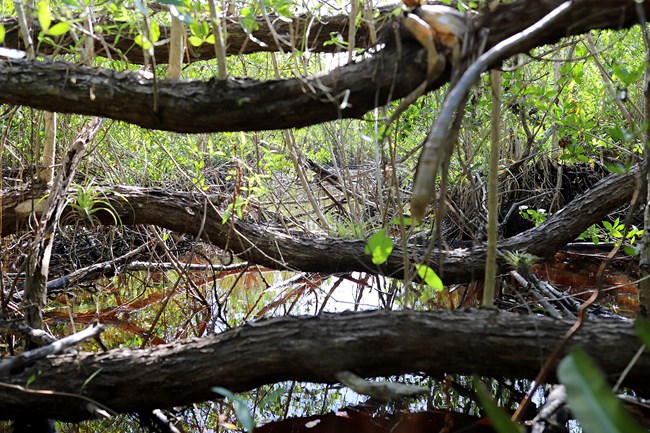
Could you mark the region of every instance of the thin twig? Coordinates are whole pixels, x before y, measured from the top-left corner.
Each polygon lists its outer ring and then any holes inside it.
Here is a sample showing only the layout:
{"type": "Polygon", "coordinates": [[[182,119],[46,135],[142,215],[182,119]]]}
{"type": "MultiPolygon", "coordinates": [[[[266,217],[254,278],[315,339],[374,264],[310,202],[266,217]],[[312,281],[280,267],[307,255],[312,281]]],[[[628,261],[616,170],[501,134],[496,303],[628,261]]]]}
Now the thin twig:
{"type": "Polygon", "coordinates": [[[95,323],[84,330],[63,338],[48,345],[25,352],[17,356],[4,361],[0,362],[0,375],[4,375],[29,365],[42,358],[59,353],[74,345],[91,338],[97,337],[105,330],[105,326],[95,323]]]}

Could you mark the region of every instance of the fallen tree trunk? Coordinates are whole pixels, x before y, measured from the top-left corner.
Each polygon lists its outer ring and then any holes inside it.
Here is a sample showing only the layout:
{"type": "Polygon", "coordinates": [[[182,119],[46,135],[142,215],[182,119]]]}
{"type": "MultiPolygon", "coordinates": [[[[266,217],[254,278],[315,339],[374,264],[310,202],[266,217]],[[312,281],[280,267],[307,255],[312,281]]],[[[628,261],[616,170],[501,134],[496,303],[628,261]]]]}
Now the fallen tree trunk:
{"type": "MultiPolygon", "coordinates": [[[[335,383],[336,372],[348,370],[367,377],[423,372],[430,375],[453,373],[496,377],[533,378],[547,355],[558,345],[572,322],[542,317],[490,311],[454,312],[374,311],[359,313],[326,314],[312,317],[281,317],[243,326],[218,335],[141,350],[121,349],[97,354],[62,355],[40,361],[18,373],[0,378],[0,418],[29,417],[38,406],[39,416],[74,421],[94,417],[88,398],[117,412],[145,411],[217,398],[210,387],[220,386],[236,392],[249,390],[262,385],[288,380],[335,383]],[[37,378],[27,389],[22,388],[32,374],[37,378]]],[[[636,336],[632,322],[600,320],[587,321],[570,346],[582,348],[591,355],[611,379],[616,379],[630,362],[641,343],[636,336]]],[[[646,388],[650,382],[650,355],[646,350],[631,370],[625,382],[631,387],[646,388]]]]}
{"type": "MultiPolygon", "coordinates": [[[[423,82],[426,70],[425,57],[420,46],[413,42],[389,47],[357,63],[352,63],[320,76],[282,80],[257,81],[250,79],[196,81],[160,80],[156,83],[137,72],[121,72],[99,68],[88,68],[60,62],[51,63],[18,61],[0,61],[0,102],[25,105],[45,110],[98,116],[121,120],[148,128],[181,132],[248,131],[300,127],[338,119],[359,117],[372,109],[407,95],[423,82]]],[[[529,39],[529,44],[519,47],[521,53],[533,47],[554,42],[563,37],[602,28],[622,29],[638,22],[633,0],[615,2],[600,0],[583,0],[573,4],[570,11],[538,37],[529,39]]],[[[476,20],[473,33],[469,38],[479,41],[487,34],[486,49],[535,23],[562,2],[558,0],[533,1],[521,0],[500,7],[476,20]]],[[[434,90],[447,82],[450,73],[445,73],[428,88],[434,90]]],[[[650,2],[642,5],[650,16],[650,2]]],[[[508,56],[516,53],[503,53],[508,56]]]]}
{"type": "MultiPolygon", "coordinates": [[[[252,263],[278,269],[326,273],[351,272],[365,272],[399,278],[404,276],[403,254],[398,242],[386,263],[381,266],[374,265],[370,257],[364,253],[366,240],[345,240],[328,237],[316,238],[290,235],[278,228],[249,221],[231,221],[223,225],[220,209],[227,205],[226,199],[216,196],[133,187],[117,186],[109,189],[97,189],[98,196],[110,201],[122,225],[152,224],[182,233],[198,236],[220,248],[232,251],[241,258],[252,263]]],[[[561,247],[572,241],[591,225],[599,222],[617,208],[629,202],[638,186],[636,178],[641,166],[637,166],[628,175],[612,175],[602,180],[539,226],[500,242],[498,246],[500,250],[520,251],[543,257],[551,256],[561,247]]],[[[429,259],[436,269],[442,269],[442,277],[445,285],[482,279],[485,261],[485,248],[478,245],[471,249],[435,250],[429,259]]],[[[46,191],[30,191],[26,189],[17,189],[3,193],[2,235],[8,235],[25,227],[26,215],[17,213],[16,206],[20,203],[30,203],[29,197],[34,197],[35,204],[46,191]]],[[[408,252],[414,262],[424,262],[424,247],[410,246],[408,252]]],[[[113,216],[99,210],[96,214],[104,224],[116,224],[113,216]]],[[[71,216],[62,219],[70,223],[77,220],[71,216]]],[[[639,197],[646,197],[642,191],[639,197]]]]}

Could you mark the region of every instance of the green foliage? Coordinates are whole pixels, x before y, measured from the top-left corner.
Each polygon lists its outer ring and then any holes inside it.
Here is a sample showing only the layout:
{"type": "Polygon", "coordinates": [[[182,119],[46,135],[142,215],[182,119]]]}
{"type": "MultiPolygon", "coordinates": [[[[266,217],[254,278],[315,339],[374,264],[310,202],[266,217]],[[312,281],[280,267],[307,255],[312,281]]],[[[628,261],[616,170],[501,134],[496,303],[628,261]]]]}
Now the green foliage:
{"type": "Polygon", "coordinates": [[[43,31],[47,32],[51,24],[53,18],[49,6],[49,2],[45,0],[40,0],[37,6],[37,15],[39,23],[43,31]]]}
{"type": "Polygon", "coordinates": [[[38,371],[29,376],[29,377],[26,382],[25,387],[25,388],[29,388],[31,385],[35,383],[42,373],[41,369],[40,371],[39,369],[38,371]]]}
{"type": "Polygon", "coordinates": [[[287,388],[282,386],[278,386],[270,392],[266,393],[257,405],[260,411],[265,411],[280,407],[281,399],[287,392],[287,388]]]}
{"type": "Polygon", "coordinates": [[[153,48],[155,44],[158,40],[160,36],[160,29],[158,23],[152,20],[149,26],[148,36],[142,33],[138,34],[133,41],[139,46],[149,53],[149,55],[153,56],[153,48]]]}
{"type": "Polygon", "coordinates": [[[519,206],[519,212],[520,216],[525,219],[533,222],[537,226],[544,222],[548,219],[548,215],[546,209],[532,209],[525,205],[519,206]]]}
{"type": "Polygon", "coordinates": [[[243,219],[243,211],[247,203],[245,199],[240,196],[237,196],[234,203],[230,203],[226,209],[223,213],[222,218],[222,225],[229,221],[234,211],[239,219],[243,219]]]}
{"type": "Polygon", "coordinates": [[[39,41],[43,40],[46,35],[56,37],[67,33],[70,28],[70,23],[65,21],[59,22],[53,26],[51,26],[53,20],[53,16],[50,8],[49,1],[45,0],[41,0],[37,6],[37,17],[42,30],[41,31],[38,36],[39,41]]]}
{"type": "Polygon", "coordinates": [[[191,35],[188,39],[191,45],[196,47],[200,46],[204,43],[208,43],[214,45],[215,41],[214,35],[210,30],[208,22],[204,21],[201,23],[194,21],[190,26],[191,35]]]}
{"type": "Polygon", "coordinates": [[[620,80],[624,85],[628,86],[639,80],[643,75],[645,68],[642,64],[635,68],[631,69],[620,63],[614,62],[612,65],[613,72],[615,77],[620,80]]]}
{"type": "Polygon", "coordinates": [[[240,10],[240,24],[242,28],[245,32],[249,34],[259,29],[259,26],[255,18],[256,16],[256,8],[254,5],[249,7],[245,7],[240,10]]]}
{"type": "Polygon", "coordinates": [[[442,281],[437,274],[433,269],[426,265],[420,264],[416,264],[417,273],[422,280],[430,287],[436,291],[441,291],[445,288],[442,281]]]}
{"type": "MultiPolygon", "coordinates": [[[[115,121],[84,163],[88,176],[106,175],[101,184],[120,183],[208,193],[226,222],[234,215],[247,218],[247,209],[259,208],[277,224],[292,230],[319,232],[301,186],[296,186],[296,168],[288,156],[287,143],[279,131],[188,135],[146,130],[115,121]]],[[[332,231],[343,238],[369,239],[365,249],[377,266],[386,262],[395,247],[387,227],[376,232],[382,223],[402,213],[417,157],[414,149],[423,142],[447,90],[428,94],[409,107],[389,130],[384,131],[381,109],[366,114],[363,119],[349,119],[293,130],[298,154],[335,167],[345,193],[312,178],[308,179],[332,231]],[[322,191],[327,188],[341,203],[336,209],[322,191]],[[372,203],[374,212],[368,212],[365,201],[372,203]]],[[[553,68],[556,62],[524,62],[504,73],[504,119],[508,132],[502,149],[504,161],[518,161],[522,155],[515,153],[512,138],[522,139],[533,158],[560,156],[565,163],[605,163],[612,172],[625,174],[643,148],[636,127],[625,122],[592,59],[560,63],[558,79],[553,68]],[[552,152],[553,136],[570,136],[573,142],[558,155],[552,152]]],[[[226,315],[230,325],[250,320],[261,311],[267,315],[296,313],[307,304],[296,286],[279,286],[289,275],[264,273],[264,277],[246,273],[239,283],[233,275],[214,280],[215,297],[228,293],[226,315]]],[[[150,53],[155,45],[165,42],[159,27],[168,23],[169,14],[154,11],[144,0],[93,3],[94,13],[111,18],[94,29],[110,47],[124,31],[136,35],[137,44],[150,53]]],[[[626,91],[626,107],[642,106],[644,52],[637,28],[629,32],[598,32],[599,53],[617,89],[626,91]]],[[[276,66],[281,77],[307,77],[332,69],[338,60],[335,56],[301,52],[302,46],[283,53],[258,53],[227,58],[230,75],[259,80],[274,78],[276,66]]],[[[450,185],[462,188],[468,184],[468,173],[478,173],[485,168],[484,140],[489,128],[490,93],[478,87],[472,90],[458,148],[451,162],[450,185]]],[[[6,135],[3,160],[22,169],[36,163],[35,147],[41,123],[32,110],[17,108],[1,118],[6,135]]],[[[101,290],[70,308],[94,311],[113,306],[115,298],[140,298],[154,287],[166,292],[180,275],[166,271],[154,284],[147,276],[131,274],[122,280],[111,279],[111,292],[101,290]]],[[[214,44],[207,3],[184,0],[162,0],[172,15],[188,25],[190,45],[214,44]]],[[[48,41],[80,25],[66,11],[72,8],[85,11],[88,1],[43,2],[37,2],[35,15],[44,30],[38,38],[48,41]]],[[[190,310],[196,323],[206,319],[188,301],[176,295],[161,314],[165,324],[152,331],[169,341],[182,334],[190,310]]],[[[91,185],[73,187],[70,205],[77,216],[92,222],[100,209],[110,213],[115,222],[120,223],[110,201],[91,185]]],[[[263,7],[285,20],[292,17],[290,0],[250,1],[238,3],[242,28],[251,33],[258,29],[263,7]]],[[[583,236],[595,242],[611,241],[623,243],[628,254],[644,231],[633,227],[626,236],[621,222],[613,218],[589,228],[583,236]]],[[[430,307],[424,303],[443,289],[443,283],[431,267],[419,265],[416,272],[425,283],[403,297],[412,297],[401,305],[430,307]]],[[[184,77],[206,81],[214,75],[213,61],[185,64],[184,77]]],[[[71,142],[82,121],[80,116],[64,115],[59,132],[61,142],[71,142]]],[[[286,387],[279,387],[257,400],[256,410],[278,410],[286,387]]],[[[302,404],[320,409],[314,389],[297,384],[293,399],[304,398],[302,404]]],[[[147,330],[160,309],[157,304],[138,313],[126,309],[147,330]]],[[[115,55],[114,60],[95,59],[95,65],[121,70],[139,70],[141,66],[128,64],[115,55]]],[[[503,256],[515,267],[531,265],[536,257],[504,251],[503,256]]],[[[543,209],[521,208],[521,215],[538,225],[549,217],[543,209]]],[[[143,343],[140,335],[109,337],[114,345],[137,346],[143,343]]],[[[348,49],[347,35],[333,32],[326,44],[348,49]]],[[[572,58],[589,58],[589,52],[578,39],[572,58]]],[[[320,2],[314,9],[328,11],[334,3],[320,2]]],[[[390,224],[412,224],[408,219],[394,218],[390,224]]],[[[398,290],[408,291],[406,283],[394,282],[398,290]]],[[[534,56],[549,50],[547,46],[533,52],[534,56]]],[[[190,286],[181,280],[180,294],[190,286]]],[[[167,233],[161,234],[165,242],[173,242],[167,233]]],[[[120,307],[122,322],[130,320],[120,307]]],[[[335,388],[324,392],[341,396],[335,388]]],[[[191,335],[202,335],[198,325],[191,335]]],[[[238,408],[248,413],[244,400],[238,408]]],[[[0,26],[0,43],[4,36],[4,27],[0,26]]],[[[558,50],[552,56],[563,56],[558,50]]]]}
{"type": "Polygon", "coordinates": [[[590,240],[596,245],[602,242],[612,242],[618,245],[623,243],[623,249],[625,253],[631,256],[636,256],[637,252],[634,246],[637,240],[642,238],[644,230],[640,229],[634,225],[629,229],[625,235],[625,226],[620,220],[620,218],[617,218],[611,222],[606,220],[602,221],[600,225],[592,225],[577,238],[580,240],[590,240]]]}
{"type": "Polygon", "coordinates": [[[608,221],[603,221],[602,223],[607,232],[608,236],[613,239],[621,239],[623,236],[624,225],[620,221],[618,217],[612,224],[608,221]]]}
{"type": "Polygon", "coordinates": [[[394,243],[392,239],[386,235],[386,229],[381,229],[370,237],[364,249],[365,254],[372,256],[372,262],[376,265],[380,265],[386,262],[392,251],[394,246],[394,243]]]}
{"type": "Polygon", "coordinates": [[[323,45],[326,46],[333,45],[339,47],[343,49],[347,49],[349,44],[348,43],[343,36],[338,32],[331,32],[330,35],[330,39],[324,42],[323,45]]]}
{"type": "Polygon", "coordinates": [[[536,256],[529,253],[518,251],[506,251],[508,250],[501,252],[501,255],[508,265],[514,269],[518,269],[522,268],[528,269],[532,265],[542,259],[536,256]]]}
{"type": "Polygon", "coordinates": [[[650,321],[644,319],[638,318],[635,323],[635,327],[636,331],[640,338],[646,346],[650,347],[650,321]]]}
{"type": "Polygon", "coordinates": [[[252,432],[254,428],[254,420],[252,415],[245,400],[225,388],[219,387],[212,387],[212,391],[225,397],[231,399],[233,409],[238,420],[246,432],[252,432]]]}
{"type": "MultiPolygon", "coordinates": [[[[96,221],[96,214],[99,212],[106,212],[112,217],[114,225],[120,225],[120,219],[118,213],[108,200],[102,198],[105,192],[99,190],[91,182],[87,185],[73,185],[73,192],[67,203],[80,218],[88,221],[94,225],[96,221]]],[[[118,196],[120,195],[113,191],[109,191],[118,196]]]]}
{"type": "Polygon", "coordinates": [[[498,433],[521,433],[524,431],[522,427],[513,422],[503,409],[498,406],[483,384],[482,384],[478,378],[474,378],[474,387],[481,403],[491,421],[494,428],[498,433]]]}
{"type": "Polygon", "coordinates": [[[574,350],[559,363],[558,370],[558,377],[560,381],[566,388],[568,400],[572,411],[587,433],[641,433],[645,431],[632,417],[622,404],[612,393],[603,374],[588,356],[582,350],[574,350]]]}

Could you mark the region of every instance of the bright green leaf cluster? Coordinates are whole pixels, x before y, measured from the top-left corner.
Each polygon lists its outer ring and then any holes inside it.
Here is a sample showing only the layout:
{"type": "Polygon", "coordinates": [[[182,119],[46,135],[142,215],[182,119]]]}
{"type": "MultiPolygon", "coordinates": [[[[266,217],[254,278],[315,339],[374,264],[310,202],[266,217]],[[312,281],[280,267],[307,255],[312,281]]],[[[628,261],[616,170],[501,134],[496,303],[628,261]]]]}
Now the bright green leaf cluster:
{"type": "MultiPolygon", "coordinates": [[[[39,40],[41,40],[47,35],[56,37],[64,34],[70,29],[70,23],[63,21],[59,22],[53,26],[51,26],[53,20],[53,16],[49,6],[49,2],[45,0],[41,0],[38,4],[37,9],[37,15],[39,23],[41,27],[41,31],[39,34],[39,40]]],[[[4,40],[4,28],[2,38],[4,40]]]]}
{"type": "Polygon", "coordinates": [[[191,45],[196,47],[200,46],[204,43],[215,44],[215,38],[213,33],[211,33],[207,20],[201,23],[194,21],[190,26],[191,35],[188,39],[191,45]]]}

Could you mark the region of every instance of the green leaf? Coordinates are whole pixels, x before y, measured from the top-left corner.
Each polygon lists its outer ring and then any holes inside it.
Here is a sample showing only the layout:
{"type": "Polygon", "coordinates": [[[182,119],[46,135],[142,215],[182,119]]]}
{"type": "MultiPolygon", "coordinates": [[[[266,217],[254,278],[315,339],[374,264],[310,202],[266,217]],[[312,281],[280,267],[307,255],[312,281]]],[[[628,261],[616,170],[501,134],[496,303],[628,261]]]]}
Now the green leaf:
{"type": "Polygon", "coordinates": [[[522,433],[523,429],[509,418],[506,412],[497,405],[482,383],[476,378],[474,378],[474,387],[481,403],[492,423],[495,430],[500,433],[522,433]]]}
{"type": "Polygon", "coordinates": [[[607,130],[607,131],[610,136],[611,137],[618,140],[625,141],[630,141],[633,137],[633,136],[630,132],[623,128],[619,127],[615,127],[613,128],[607,130]]]}
{"type": "Polygon", "coordinates": [[[255,11],[249,7],[245,7],[240,10],[240,24],[241,26],[247,34],[251,33],[253,31],[258,30],[259,26],[255,19],[255,11]]]}
{"type": "Polygon", "coordinates": [[[70,24],[67,22],[59,22],[50,28],[47,33],[48,34],[52,36],[60,36],[66,33],[67,33],[70,28],[70,24]]]}
{"type": "Polygon", "coordinates": [[[154,43],[158,41],[160,36],[160,28],[158,23],[154,21],[152,21],[150,25],[150,31],[149,36],[150,34],[150,40],[154,43]]]}
{"type": "Polygon", "coordinates": [[[371,236],[363,251],[368,255],[372,255],[372,261],[376,266],[385,263],[393,249],[393,240],[386,236],[385,229],[383,229],[371,236]]]}
{"type": "Polygon", "coordinates": [[[437,291],[443,291],[444,286],[442,281],[433,269],[426,265],[422,265],[418,264],[416,267],[419,276],[424,280],[427,285],[437,291]]]}
{"type": "Polygon", "coordinates": [[[633,247],[628,245],[629,246],[624,246],[624,248],[623,249],[625,254],[631,257],[634,257],[638,255],[638,254],[637,250],[633,247]]]}
{"type": "Polygon", "coordinates": [[[330,38],[329,40],[324,42],[323,45],[324,46],[332,45],[337,46],[343,48],[347,48],[348,44],[348,43],[344,38],[339,32],[330,32],[330,38]]]}
{"type": "Polygon", "coordinates": [[[650,347],[650,321],[641,319],[636,319],[635,325],[636,331],[642,341],[645,345],[650,347]]]}
{"type": "Polygon", "coordinates": [[[571,409],[585,431],[591,433],[644,433],[645,431],[632,417],[625,409],[621,402],[612,394],[603,374],[585,352],[576,349],[561,361],[558,370],[558,377],[561,383],[566,387],[568,399],[571,409]]]}
{"type": "Polygon", "coordinates": [[[399,216],[401,217],[396,217],[391,220],[391,223],[399,225],[402,224],[405,226],[410,226],[416,224],[416,220],[415,222],[411,217],[403,216],[399,216]]]}
{"type": "Polygon", "coordinates": [[[222,225],[226,223],[229,219],[231,215],[233,207],[231,203],[226,209],[223,214],[222,219],[222,225]]]}
{"type": "Polygon", "coordinates": [[[197,21],[193,21],[190,25],[190,30],[191,34],[198,37],[202,37],[203,35],[203,28],[201,24],[197,21]]]}
{"type": "Polygon", "coordinates": [[[214,387],[210,389],[216,393],[228,398],[232,400],[233,404],[233,408],[235,415],[245,431],[252,432],[254,427],[254,420],[246,402],[240,397],[225,388],[219,387],[214,387]]]}
{"type": "Polygon", "coordinates": [[[195,47],[198,47],[202,45],[203,41],[203,40],[196,36],[193,35],[188,38],[188,39],[191,45],[195,47]]]}
{"type": "Polygon", "coordinates": [[[145,50],[151,55],[153,54],[153,45],[149,39],[145,37],[141,34],[138,34],[134,39],[134,41],[137,45],[142,47],[145,50]]]}
{"type": "Polygon", "coordinates": [[[4,25],[0,24],[0,44],[4,42],[6,32],[5,29],[4,25]]]}
{"type": "Polygon", "coordinates": [[[615,76],[621,80],[624,84],[629,85],[636,81],[641,76],[642,70],[630,71],[625,67],[616,63],[612,65],[613,71],[615,76]]]}
{"type": "Polygon", "coordinates": [[[29,388],[39,377],[41,375],[41,371],[40,370],[30,376],[27,380],[25,386],[25,388],[29,388]]]}
{"type": "Polygon", "coordinates": [[[270,407],[275,404],[279,404],[280,398],[287,393],[287,389],[283,387],[279,387],[272,392],[268,394],[266,394],[260,402],[259,405],[262,408],[266,408],[270,407]]]}
{"type": "Polygon", "coordinates": [[[92,373],[83,383],[81,387],[82,390],[103,370],[103,368],[99,368],[99,369],[92,373]]]}
{"type": "Polygon", "coordinates": [[[611,173],[616,174],[625,174],[629,173],[629,168],[621,164],[613,163],[606,163],[605,165],[606,167],[611,173]]]}
{"type": "Polygon", "coordinates": [[[49,2],[45,0],[41,0],[38,4],[37,12],[38,20],[43,32],[47,33],[52,21],[52,16],[51,12],[49,8],[49,2]]]}

